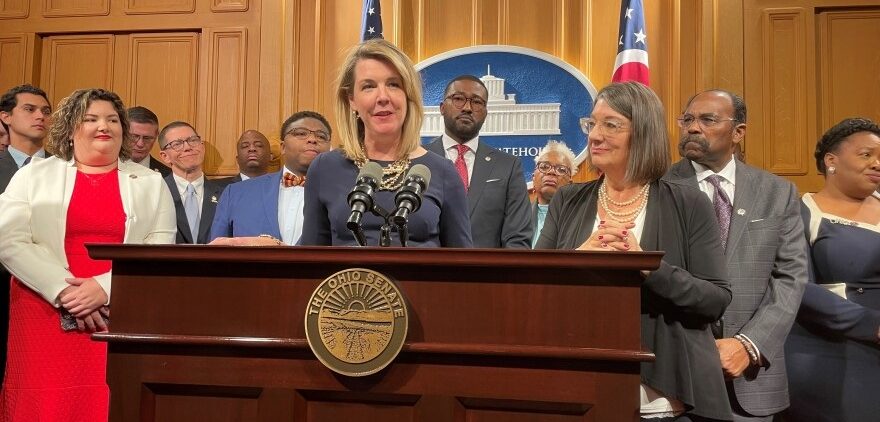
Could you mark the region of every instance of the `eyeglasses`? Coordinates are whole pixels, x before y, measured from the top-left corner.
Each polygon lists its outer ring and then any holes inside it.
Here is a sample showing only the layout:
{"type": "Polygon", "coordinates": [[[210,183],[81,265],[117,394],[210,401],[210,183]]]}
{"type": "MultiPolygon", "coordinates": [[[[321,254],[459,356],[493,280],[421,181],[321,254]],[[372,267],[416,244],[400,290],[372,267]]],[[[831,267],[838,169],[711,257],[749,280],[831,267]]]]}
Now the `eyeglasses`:
{"type": "Polygon", "coordinates": [[[450,101],[452,105],[458,109],[463,109],[468,102],[470,102],[472,110],[484,110],[486,107],[486,101],[479,97],[475,97],[469,98],[463,95],[459,94],[454,94],[445,98],[450,101]]]}
{"type": "Polygon", "coordinates": [[[710,115],[703,115],[696,117],[690,114],[684,114],[676,119],[680,128],[685,129],[689,128],[695,121],[704,129],[716,126],[718,124],[724,121],[738,121],[733,118],[721,118],[710,115]]]}
{"type": "Polygon", "coordinates": [[[151,136],[137,135],[132,134],[131,137],[132,144],[142,141],[145,143],[150,143],[155,142],[156,138],[155,136],[151,136]]]}
{"type": "Polygon", "coordinates": [[[571,170],[568,166],[562,165],[554,165],[547,162],[537,162],[536,167],[537,171],[543,174],[550,174],[551,170],[555,174],[559,176],[570,176],[571,170]]]}
{"type": "Polygon", "coordinates": [[[314,135],[314,136],[318,143],[325,144],[330,143],[330,135],[326,132],[322,130],[310,130],[306,128],[293,128],[285,134],[285,138],[288,134],[299,140],[304,141],[308,140],[310,135],[314,135]]]}
{"type": "Polygon", "coordinates": [[[194,136],[184,139],[180,139],[168,142],[162,149],[163,150],[171,149],[177,151],[181,151],[184,147],[184,143],[188,144],[191,148],[195,148],[202,145],[204,141],[198,136],[194,136]]]}
{"type": "Polygon", "coordinates": [[[580,118],[580,125],[582,130],[585,134],[589,135],[592,130],[598,127],[600,134],[607,136],[614,135],[629,127],[623,123],[611,120],[606,120],[600,122],[588,117],[580,118]]]}

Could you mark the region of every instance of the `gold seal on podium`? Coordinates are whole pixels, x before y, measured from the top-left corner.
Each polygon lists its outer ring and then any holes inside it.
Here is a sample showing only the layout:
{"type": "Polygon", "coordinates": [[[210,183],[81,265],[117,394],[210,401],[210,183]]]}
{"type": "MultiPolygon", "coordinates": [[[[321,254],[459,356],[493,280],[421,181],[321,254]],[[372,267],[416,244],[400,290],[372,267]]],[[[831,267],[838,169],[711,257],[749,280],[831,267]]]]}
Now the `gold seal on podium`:
{"type": "Polygon", "coordinates": [[[392,279],[376,271],[360,268],[352,268],[335,273],[323,281],[312,294],[305,313],[305,328],[307,341],[314,354],[328,368],[343,375],[355,377],[368,375],[378,372],[392,362],[401,349],[406,337],[408,322],[408,313],[405,301],[398,286],[392,279]]]}

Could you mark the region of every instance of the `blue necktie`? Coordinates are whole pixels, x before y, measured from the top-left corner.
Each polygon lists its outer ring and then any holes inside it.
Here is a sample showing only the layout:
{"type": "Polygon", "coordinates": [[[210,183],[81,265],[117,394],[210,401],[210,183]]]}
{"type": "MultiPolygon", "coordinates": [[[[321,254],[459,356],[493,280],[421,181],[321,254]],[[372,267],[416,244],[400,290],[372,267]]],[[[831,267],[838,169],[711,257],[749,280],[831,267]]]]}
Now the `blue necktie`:
{"type": "Polygon", "coordinates": [[[184,209],[187,216],[188,223],[191,230],[192,238],[194,244],[197,243],[199,228],[199,214],[200,210],[196,194],[195,188],[191,183],[187,185],[184,195],[185,196],[184,203],[184,209]]]}
{"type": "Polygon", "coordinates": [[[30,156],[28,156],[24,161],[21,167],[23,167],[27,165],[31,162],[32,157],[30,156]]]}

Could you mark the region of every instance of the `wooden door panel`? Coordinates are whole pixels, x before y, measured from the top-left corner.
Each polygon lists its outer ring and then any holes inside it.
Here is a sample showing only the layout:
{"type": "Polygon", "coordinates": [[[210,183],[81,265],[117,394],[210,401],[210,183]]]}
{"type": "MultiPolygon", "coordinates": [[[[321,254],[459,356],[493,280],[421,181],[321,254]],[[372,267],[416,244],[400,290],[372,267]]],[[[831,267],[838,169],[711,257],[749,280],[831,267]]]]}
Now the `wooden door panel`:
{"type": "Polygon", "coordinates": [[[54,104],[77,89],[88,88],[95,88],[112,89],[113,82],[115,45],[114,36],[109,34],[92,34],[86,35],[51,36],[44,38],[43,60],[41,69],[42,77],[41,84],[54,104]]]}
{"type": "Polygon", "coordinates": [[[176,119],[194,124],[196,116],[197,83],[199,60],[199,34],[192,32],[183,33],[131,34],[129,38],[130,61],[128,65],[129,79],[127,105],[132,106],[138,105],[147,107],[157,114],[161,126],[176,119]]]}

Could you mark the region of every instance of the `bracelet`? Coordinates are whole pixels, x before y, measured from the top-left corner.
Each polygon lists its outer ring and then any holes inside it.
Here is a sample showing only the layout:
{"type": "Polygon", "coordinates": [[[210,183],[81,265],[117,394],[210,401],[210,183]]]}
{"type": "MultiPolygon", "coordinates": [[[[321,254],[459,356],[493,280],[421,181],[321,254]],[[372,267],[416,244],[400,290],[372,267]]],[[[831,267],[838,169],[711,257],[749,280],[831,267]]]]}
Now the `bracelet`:
{"type": "Polygon", "coordinates": [[[276,245],[282,245],[283,243],[282,241],[278,239],[271,235],[267,234],[261,234],[257,237],[269,239],[275,242],[276,245]]]}
{"type": "Polygon", "coordinates": [[[751,343],[745,338],[742,335],[738,334],[733,336],[736,339],[742,344],[746,351],[749,357],[750,363],[753,365],[758,365],[758,355],[755,349],[751,343]]]}

